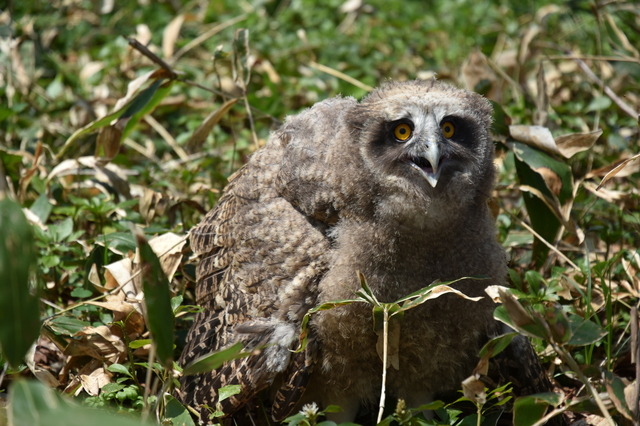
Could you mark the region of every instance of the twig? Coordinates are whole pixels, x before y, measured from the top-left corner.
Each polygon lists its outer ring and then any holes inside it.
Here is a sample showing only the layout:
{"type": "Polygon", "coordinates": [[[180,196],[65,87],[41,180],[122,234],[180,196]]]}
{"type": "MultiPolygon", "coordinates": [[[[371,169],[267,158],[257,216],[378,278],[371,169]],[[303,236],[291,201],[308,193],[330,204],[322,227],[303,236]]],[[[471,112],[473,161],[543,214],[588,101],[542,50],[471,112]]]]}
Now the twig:
{"type": "Polygon", "coordinates": [[[638,306],[634,306],[632,310],[630,321],[631,321],[631,331],[633,339],[632,340],[633,343],[631,349],[635,359],[636,381],[635,380],[634,399],[635,401],[633,413],[634,417],[634,426],[639,425],[640,413],[640,382],[638,379],[640,376],[640,331],[638,325],[638,306]]]}
{"type": "Polygon", "coordinates": [[[123,36],[128,41],[129,45],[158,65],[169,73],[171,78],[174,79],[176,78],[178,74],[183,74],[183,73],[175,71],[169,64],[160,58],[146,47],[134,38],[123,36]]]}
{"type": "MultiPolygon", "coordinates": [[[[605,94],[611,98],[622,110],[636,120],[638,119],[638,112],[634,111],[632,107],[627,104],[621,99],[613,91],[609,86],[605,85],[603,81],[599,79],[582,59],[576,58],[574,60],[591,81],[595,83],[600,86],[603,90],[605,94]]],[[[569,50],[564,50],[567,55],[574,56],[573,52],[569,50]]]]}
{"type": "Polygon", "coordinates": [[[385,307],[383,310],[383,364],[382,380],[381,389],[381,395],[379,405],[379,411],[377,421],[377,425],[381,422],[384,410],[385,405],[386,393],[386,385],[388,349],[388,324],[389,320],[388,309],[385,307]]]}
{"type": "Polygon", "coordinates": [[[144,120],[156,131],[183,161],[188,159],[188,155],[185,151],[177,142],[169,132],[149,114],[144,116],[144,120]]]}
{"type": "Polygon", "coordinates": [[[521,225],[530,232],[536,237],[544,244],[557,254],[560,257],[575,269],[575,270],[580,271],[581,269],[567,257],[557,248],[553,245],[547,241],[531,227],[522,220],[512,213],[505,209],[504,209],[508,214],[518,221],[520,225],[521,225]]]}
{"type": "Polygon", "coordinates": [[[631,62],[640,63],[640,59],[629,57],[604,56],[600,55],[551,55],[546,57],[547,60],[593,60],[597,61],[620,62],[631,62]]]}

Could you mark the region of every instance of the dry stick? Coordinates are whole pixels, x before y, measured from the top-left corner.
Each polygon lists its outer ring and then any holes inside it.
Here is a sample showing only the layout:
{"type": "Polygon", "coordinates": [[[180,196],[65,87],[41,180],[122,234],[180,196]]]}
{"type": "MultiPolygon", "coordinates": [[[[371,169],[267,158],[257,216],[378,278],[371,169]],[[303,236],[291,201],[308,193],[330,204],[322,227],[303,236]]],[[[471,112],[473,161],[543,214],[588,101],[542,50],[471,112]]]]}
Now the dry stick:
{"type": "Polygon", "coordinates": [[[629,57],[604,56],[600,55],[551,55],[546,57],[547,60],[589,60],[604,61],[611,62],[609,61],[626,62],[631,62],[640,63],[640,59],[629,57]]]}
{"type": "Polygon", "coordinates": [[[586,75],[590,79],[595,83],[599,85],[610,98],[625,112],[633,118],[637,120],[639,114],[635,111],[614,93],[612,89],[608,86],[604,84],[602,80],[599,79],[587,65],[585,62],[580,59],[574,59],[575,61],[586,75]]]}
{"type": "Polygon", "coordinates": [[[530,232],[542,242],[576,270],[580,271],[580,268],[563,254],[560,250],[553,245],[547,241],[525,222],[512,213],[505,209],[506,212],[514,218],[525,228],[530,232]]]}
{"type": "Polygon", "coordinates": [[[144,118],[144,119],[165,141],[174,151],[180,158],[182,160],[188,159],[188,155],[186,152],[160,123],[156,120],[148,113],[144,118]]]}
{"type": "Polygon", "coordinates": [[[135,49],[165,70],[171,75],[171,78],[176,78],[179,74],[183,74],[182,72],[178,72],[173,69],[170,65],[148,49],[147,47],[138,41],[134,38],[123,36],[124,38],[128,40],[129,45],[135,49]]]}
{"type": "Polygon", "coordinates": [[[635,404],[633,412],[634,416],[634,426],[639,425],[640,414],[639,416],[640,408],[640,382],[638,379],[640,376],[640,331],[638,325],[638,306],[633,306],[630,321],[631,321],[632,345],[632,355],[634,355],[635,361],[636,379],[634,396],[635,404]]]}
{"type": "Polygon", "coordinates": [[[388,352],[388,322],[389,320],[388,311],[386,307],[383,310],[383,366],[382,379],[381,394],[379,406],[379,411],[377,421],[377,425],[381,422],[385,405],[386,391],[387,362],[388,352]]]}

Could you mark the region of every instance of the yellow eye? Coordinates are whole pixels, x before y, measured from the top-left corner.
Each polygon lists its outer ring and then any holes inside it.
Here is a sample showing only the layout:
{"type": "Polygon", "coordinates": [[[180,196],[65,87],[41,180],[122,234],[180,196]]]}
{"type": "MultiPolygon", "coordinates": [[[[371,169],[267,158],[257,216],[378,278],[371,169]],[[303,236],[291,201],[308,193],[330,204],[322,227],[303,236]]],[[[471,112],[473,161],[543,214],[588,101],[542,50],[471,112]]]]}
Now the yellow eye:
{"type": "Polygon", "coordinates": [[[450,138],[454,136],[455,132],[455,127],[453,123],[449,121],[445,121],[447,122],[442,123],[441,128],[443,134],[446,138],[450,138]]]}
{"type": "Polygon", "coordinates": [[[406,141],[412,134],[412,130],[410,126],[408,124],[404,123],[400,123],[395,127],[394,132],[395,137],[400,141],[406,141]]]}

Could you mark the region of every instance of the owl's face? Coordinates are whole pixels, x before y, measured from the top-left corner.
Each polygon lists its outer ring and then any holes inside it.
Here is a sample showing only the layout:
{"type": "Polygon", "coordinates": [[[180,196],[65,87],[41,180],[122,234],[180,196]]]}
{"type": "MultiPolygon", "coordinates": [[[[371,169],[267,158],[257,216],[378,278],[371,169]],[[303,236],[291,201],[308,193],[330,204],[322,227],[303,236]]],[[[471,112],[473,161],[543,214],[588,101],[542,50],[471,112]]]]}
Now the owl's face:
{"type": "Polygon", "coordinates": [[[489,134],[491,108],[481,96],[439,83],[425,82],[416,82],[414,87],[401,86],[401,91],[394,85],[385,86],[375,93],[364,99],[360,105],[365,113],[361,117],[366,117],[360,128],[360,152],[365,164],[377,178],[379,184],[404,205],[413,205],[421,210],[433,209],[439,204],[438,210],[462,207],[480,197],[484,202],[489,196],[494,177],[493,158],[493,144],[489,134]]]}

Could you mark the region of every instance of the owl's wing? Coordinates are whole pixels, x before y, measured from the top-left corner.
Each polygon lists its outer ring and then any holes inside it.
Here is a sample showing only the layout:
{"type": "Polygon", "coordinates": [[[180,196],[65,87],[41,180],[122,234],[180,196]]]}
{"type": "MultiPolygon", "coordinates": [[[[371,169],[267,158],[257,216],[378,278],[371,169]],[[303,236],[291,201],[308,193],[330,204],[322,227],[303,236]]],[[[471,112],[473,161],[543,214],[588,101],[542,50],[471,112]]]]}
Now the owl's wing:
{"type": "MultiPolygon", "coordinates": [[[[304,113],[294,117],[271,137],[266,147],[257,152],[250,162],[232,176],[218,204],[191,233],[191,248],[201,258],[197,267],[196,299],[203,311],[198,313],[188,334],[180,364],[185,366],[200,357],[241,341],[247,351],[254,351],[251,356],[228,362],[213,372],[182,378],[181,400],[194,407],[200,407],[201,419],[206,422],[218,403],[218,388],[229,385],[241,385],[241,392],[221,402],[221,408],[226,415],[232,414],[255,397],[263,388],[276,387],[275,399],[271,416],[279,421],[289,414],[304,391],[314,364],[314,343],[309,344],[303,353],[291,353],[297,344],[302,319],[308,310],[316,305],[317,286],[328,267],[330,252],[328,230],[337,218],[334,183],[329,182],[330,163],[326,159],[328,142],[318,129],[327,119],[324,114],[332,114],[334,125],[340,109],[332,108],[322,110],[323,102],[304,113]]],[[[342,100],[350,104],[356,101],[342,100]]]]}

